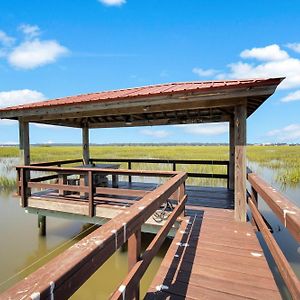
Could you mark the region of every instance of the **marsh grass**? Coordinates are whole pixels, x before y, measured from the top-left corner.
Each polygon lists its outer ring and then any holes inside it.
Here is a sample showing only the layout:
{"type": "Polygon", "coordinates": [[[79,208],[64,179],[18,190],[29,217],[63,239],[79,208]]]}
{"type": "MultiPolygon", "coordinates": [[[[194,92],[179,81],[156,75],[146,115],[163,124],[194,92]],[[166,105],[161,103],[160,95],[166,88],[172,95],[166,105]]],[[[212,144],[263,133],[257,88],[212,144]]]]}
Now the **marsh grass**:
{"type": "MultiPolygon", "coordinates": [[[[228,146],[188,146],[184,145],[170,146],[150,146],[90,146],[91,157],[98,158],[150,158],[173,159],[228,160],[228,146]]],[[[247,157],[249,162],[254,162],[262,166],[273,169],[279,182],[286,185],[296,185],[300,184],[300,146],[247,146],[247,157]]],[[[46,147],[40,146],[33,146],[31,149],[31,158],[33,162],[51,161],[69,159],[73,159],[81,157],[82,150],[80,146],[50,146],[46,147]]],[[[227,170],[222,166],[200,165],[178,165],[177,169],[183,171],[205,173],[215,173],[224,174],[227,170]]],[[[136,164],[131,165],[133,169],[164,170],[171,170],[173,166],[165,164],[136,164]]],[[[189,178],[187,183],[206,185],[215,185],[226,186],[226,180],[210,179],[201,179],[189,178]]],[[[0,147],[0,157],[5,158],[18,157],[18,147],[0,147]]],[[[14,164],[9,163],[3,167],[8,169],[14,168],[14,164]]],[[[127,168],[127,163],[122,163],[120,168],[127,168]]],[[[3,180],[2,184],[11,184],[3,180]]],[[[4,162],[0,161],[1,165],[4,162]]]]}

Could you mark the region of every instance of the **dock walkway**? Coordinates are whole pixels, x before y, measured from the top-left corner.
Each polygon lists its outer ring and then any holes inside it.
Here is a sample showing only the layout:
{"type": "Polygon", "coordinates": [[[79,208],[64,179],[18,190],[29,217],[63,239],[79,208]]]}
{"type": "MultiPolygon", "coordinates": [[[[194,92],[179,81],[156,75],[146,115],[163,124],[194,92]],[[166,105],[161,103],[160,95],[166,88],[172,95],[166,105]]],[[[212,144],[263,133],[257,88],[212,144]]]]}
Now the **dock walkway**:
{"type": "Polygon", "coordinates": [[[145,299],[246,299],[281,299],[279,291],[257,238],[251,224],[234,221],[234,210],[211,208],[207,207],[187,206],[187,217],[182,223],[155,277],[145,299]]]}

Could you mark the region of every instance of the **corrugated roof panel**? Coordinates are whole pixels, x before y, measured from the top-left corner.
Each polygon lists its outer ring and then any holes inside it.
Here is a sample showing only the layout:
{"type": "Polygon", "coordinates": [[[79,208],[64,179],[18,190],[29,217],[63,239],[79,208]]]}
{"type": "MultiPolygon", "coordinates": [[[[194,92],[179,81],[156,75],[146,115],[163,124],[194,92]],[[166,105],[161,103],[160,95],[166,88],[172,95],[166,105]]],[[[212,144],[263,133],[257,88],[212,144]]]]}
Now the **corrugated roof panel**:
{"type": "Polygon", "coordinates": [[[176,93],[195,92],[201,93],[202,92],[207,92],[207,90],[240,88],[247,86],[272,85],[279,84],[284,78],[269,78],[267,79],[254,79],[232,80],[205,81],[185,82],[180,82],[163,84],[140,87],[108,91],[86,94],[67,97],[28,104],[21,105],[0,109],[0,111],[7,111],[29,109],[35,108],[81,104],[92,102],[107,102],[119,100],[124,101],[139,97],[145,97],[165,95],[176,93]]]}

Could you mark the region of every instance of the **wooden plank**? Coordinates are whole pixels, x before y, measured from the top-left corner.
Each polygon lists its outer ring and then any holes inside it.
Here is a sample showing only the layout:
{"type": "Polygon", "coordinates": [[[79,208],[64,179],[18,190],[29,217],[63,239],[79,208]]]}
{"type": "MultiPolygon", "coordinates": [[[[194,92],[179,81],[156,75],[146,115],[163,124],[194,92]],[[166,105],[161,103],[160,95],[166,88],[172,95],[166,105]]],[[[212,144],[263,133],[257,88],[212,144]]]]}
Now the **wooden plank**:
{"type": "Polygon", "coordinates": [[[148,193],[149,193],[149,191],[139,190],[129,189],[115,188],[97,187],[96,190],[96,194],[111,195],[125,196],[134,197],[142,197],[148,193]]]}
{"type": "Polygon", "coordinates": [[[210,218],[203,207],[204,213],[200,210],[200,217],[195,215],[183,223],[176,234],[156,276],[153,281],[145,299],[160,299],[160,294],[164,293],[165,298],[174,295],[194,299],[204,298],[213,299],[243,299],[247,298],[256,299],[281,299],[279,292],[255,234],[250,224],[235,221],[232,211],[228,215],[225,210],[221,210],[210,208],[207,212],[216,218],[210,218]],[[166,286],[161,292],[157,291],[161,285],[166,286]],[[222,241],[226,241],[229,243],[224,245],[222,241]],[[218,221],[219,217],[223,222],[218,221]]]}
{"type": "Polygon", "coordinates": [[[264,200],[271,209],[277,216],[283,225],[285,226],[295,239],[296,241],[300,242],[300,209],[283,195],[267,183],[256,174],[251,172],[248,176],[248,180],[253,187],[257,192],[264,200]]]}
{"type": "Polygon", "coordinates": [[[79,192],[88,192],[88,187],[83,186],[79,186],[63,184],[53,184],[47,183],[33,182],[29,182],[28,185],[28,187],[32,188],[51,189],[68,191],[79,192]]]}
{"type": "Polygon", "coordinates": [[[235,214],[235,219],[242,222],[246,222],[246,115],[246,104],[235,107],[234,123],[235,123],[234,139],[235,157],[235,168],[234,175],[235,173],[234,190],[235,214]]]}

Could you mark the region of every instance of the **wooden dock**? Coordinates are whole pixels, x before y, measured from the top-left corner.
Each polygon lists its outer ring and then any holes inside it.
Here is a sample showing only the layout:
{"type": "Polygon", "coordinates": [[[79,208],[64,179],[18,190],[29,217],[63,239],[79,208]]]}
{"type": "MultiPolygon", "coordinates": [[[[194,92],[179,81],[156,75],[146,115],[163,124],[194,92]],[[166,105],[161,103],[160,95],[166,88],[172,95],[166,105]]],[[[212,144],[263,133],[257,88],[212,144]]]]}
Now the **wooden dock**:
{"type": "Polygon", "coordinates": [[[233,210],[191,206],[187,206],[188,217],[182,223],[155,277],[145,299],[249,299],[281,299],[280,294],[260,245],[250,223],[243,223],[234,221],[234,214],[233,210]]]}

